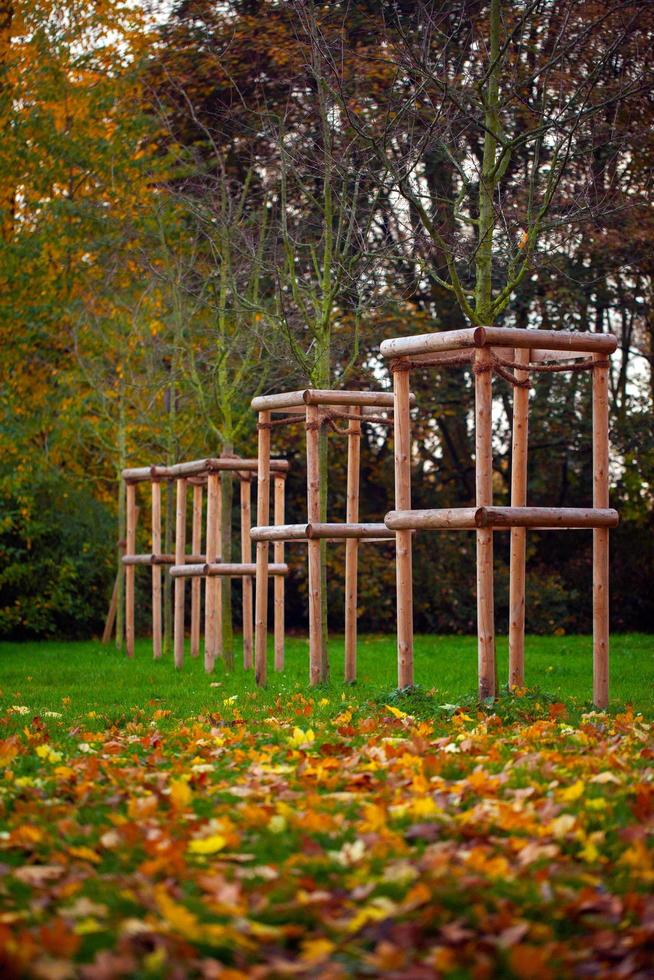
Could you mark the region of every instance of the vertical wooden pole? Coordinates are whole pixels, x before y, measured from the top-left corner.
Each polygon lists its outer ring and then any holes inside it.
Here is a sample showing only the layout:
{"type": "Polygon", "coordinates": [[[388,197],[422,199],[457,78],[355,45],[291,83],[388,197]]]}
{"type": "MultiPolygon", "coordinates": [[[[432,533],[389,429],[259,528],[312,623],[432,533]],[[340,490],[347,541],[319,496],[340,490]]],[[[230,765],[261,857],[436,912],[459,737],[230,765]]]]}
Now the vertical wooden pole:
{"type": "MultiPolygon", "coordinates": [[[[214,657],[224,657],[224,632],[223,627],[224,621],[223,590],[231,587],[231,580],[214,576],[207,580],[213,584],[216,594],[216,625],[214,657]]],[[[217,562],[224,561],[223,499],[224,495],[223,478],[219,472],[218,479],[219,494],[216,502],[217,512],[217,537],[216,548],[217,562]]]]}
{"type": "MultiPolygon", "coordinates": [[[[116,574],[109,607],[101,641],[103,645],[107,645],[111,638],[114,628],[117,613],[119,588],[121,575],[124,575],[124,565],[116,574]]],[[[125,541],[119,542],[118,551],[120,557],[124,556],[125,552],[125,541]]]]}
{"type": "MultiPolygon", "coordinates": [[[[217,584],[218,580],[214,577],[208,576],[205,581],[205,632],[204,665],[206,672],[212,672],[214,668],[217,644],[219,594],[217,584]]],[[[208,474],[207,487],[206,560],[209,564],[217,563],[218,553],[221,485],[219,473],[212,472],[208,474]]]]}
{"type": "MultiPolygon", "coordinates": [[[[321,579],[320,540],[310,539],[307,544],[308,556],[309,626],[310,684],[315,685],[323,682],[326,678],[326,660],[323,640],[322,617],[322,584],[321,579]]],[[[319,447],[320,425],[320,407],[307,404],[306,413],[307,508],[307,518],[309,523],[319,523],[321,519],[320,502],[320,470],[319,447]]]]}
{"type": "MultiPolygon", "coordinates": [[[[595,528],[593,532],[593,699],[596,706],[601,709],[608,707],[609,697],[609,528],[595,528]]],[[[609,415],[608,392],[608,367],[596,363],[592,373],[593,423],[593,507],[598,508],[609,508],[609,415]]],[[[605,355],[593,354],[594,361],[603,362],[605,355]]]]}
{"type": "MultiPolygon", "coordinates": [[[[357,587],[358,555],[359,543],[358,539],[346,539],[345,548],[345,640],[344,679],[346,683],[355,683],[357,674],[357,604],[358,598],[357,587]]],[[[361,421],[357,419],[351,419],[348,428],[347,486],[346,493],[346,523],[359,523],[361,421]]],[[[361,416],[361,406],[350,406],[349,413],[361,416]]]]}
{"type": "MultiPolygon", "coordinates": [[[[478,676],[479,698],[484,699],[496,696],[497,689],[494,623],[493,569],[493,532],[491,527],[476,531],[477,559],[478,676]]],[[[490,350],[482,348],[475,352],[474,364],[475,372],[475,435],[476,457],[476,507],[492,506],[492,372],[490,368],[493,359],[490,350]]]]}
{"type": "MultiPolygon", "coordinates": [[[[243,665],[246,670],[253,668],[253,585],[251,577],[242,577],[242,625],[243,647],[243,665]]],[[[252,548],[250,535],[251,525],[251,483],[249,474],[244,474],[240,479],[241,551],[241,563],[252,563],[252,548]]]]}
{"type": "MultiPolygon", "coordinates": [[[[125,566],[125,645],[126,655],[130,658],[134,656],[135,636],[135,566],[125,566]]],[[[126,494],[125,541],[124,554],[133,556],[136,552],[136,533],[138,509],[136,505],[136,484],[126,483],[126,494]]]]}
{"type": "MultiPolygon", "coordinates": [[[[285,648],[285,580],[283,576],[276,575],[274,580],[274,666],[276,671],[284,670],[285,648]]],[[[274,480],[274,525],[283,525],[285,520],[285,474],[276,474],[274,480]]],[[[274,563],[283,563],[285,555],[284,541],[275,541],[273,548],[274,563]]]]}
{"type": "MultiPolygon", "coordinates": [[[[179,669],[183,666],[184,658],[185,614],[185,577],[175,578],[174,593],[174,659],[175,667],[179,669]]],[[[185,560],[186,546],[186,497],[187,481],[183,478],[177,479],[176,494],[175,564],[183,564],[185,560]]]]}
{"type": "MultiPolygon", "coordinates": [[[[134,656],[135,630],[134,616],[135,612],[135,566],[127,565],[125,572],[125,619],[126,655],[131,658],[134,656]]],[[[126,488],[126,555],[134,555],[136,551],[136,485],[132,483],[127,483],[126,488]]]]}
{"type": "MultiPolygon", "coordinates": [[[[509,688],[524,687],[525,606],[526,528],[512,528],[510,540],[509,633],[509,688]]],[[[511,507],[524,507],[527,503],[527,471],[529,388],[515,387],[513,403],[512,463],[511,478],[511,507]]],[[[520,348],[515,350],[514,359],[518,364],[529,364],[529,350],[520,348]]],[[[515,378],[520,381],[528,381],[529,373],[515,368],[515,378]]]]}
{"type": "MultiPolygon", "coordinates": [[[[258,541],[256,551],[255,610],[255,678],[257,685],[264,686],[267,680],[267,635],[268,613],[268,542],[258,541]]],[[[270,511],[270,454],[271,432],[270,427],[271,415],[270,411],[261,411],[259,415],[258,444],[257,522],[257,526],[268,526],[270,511]]]]}
{"type": "MultiPolygon", "coordinates": [[[[414,685],[413,636],[412,555],[412,536],[410,530],[396,531],[396,586],[398,661],[398,688],[403,689],[414,685]]],[[[394,453],[395,475],[395,507],[398,511],[411,509],[411,434],[410,411],[410,370],[395,370],[394,375],[394,453]]]]}
{"type": "MultiPolygon", "coordinates": [[[[192,579],[191,586],[191,628],[190,651],[192,657],[198,657],[200,648],[201,598],[201,578],[197,577],[192,579]]],[[[201,554],[202,546],[203,488],[201,484],[193,484],[192,524],[192,535],[191,554],[196,555],[201,554]]]]}
{"type": "MultiPolygon", "coordinates": [[[[153,655],[154,659],[160,659],[162,655],[162,567],[156,563],[152,568],[152,621],[153,655]]],[[[152,525],[151,542],[152,554],[158,556],[162,553],[161,522],[161,483],[154,479],[151,485],[151,512],[152,525]]]]}

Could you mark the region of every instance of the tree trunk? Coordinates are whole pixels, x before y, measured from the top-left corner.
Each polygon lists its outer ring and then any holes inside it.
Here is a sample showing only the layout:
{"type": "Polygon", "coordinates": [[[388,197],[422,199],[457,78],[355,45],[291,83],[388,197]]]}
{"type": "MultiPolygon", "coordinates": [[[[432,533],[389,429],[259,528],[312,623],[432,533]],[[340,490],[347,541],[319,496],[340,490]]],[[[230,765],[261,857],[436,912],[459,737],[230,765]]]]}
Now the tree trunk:
{"type": "Polygon", "coordinates": [[[116,635],[116,648],[122,651],[124,643],[125,619],[124,614],[124,567],[121,559],[124,552],[124,544],[126,532],[126,509],[125,488],[121,473],[126,464],[125,412],[123,395],[121,391],[119,406],[119,411],[117,441],[118,454],[117,475],[118,509],[117,575],[116,635]]]}
{"type": "MultiPolygon", "coordinates": [[[[329,682],[328,631],[327,567],[327,540],[321,540],[320,547],[321,612],[322,643],[325,654],[325,666],[323,682],[329,682]]],[[[323,523],[328,521],[329,452],[328,430],[323,425],[319,432],[319,468],[320,490],[320,518],[323,523]]],[[[316,362],[314,377],[315,387],[329,389],[331,382],[331,322],[324,333],[319,353],[316,362]]]]}
{"type": "MultiPolygon", "coordinates": [[[[166,448],[166,465],[173,465],[176,461],[175,419],[176,407],[176,398],[173,386],[165,391],[164,402],[167,421],[166,448]]],[[[164,620],[163,643],[163,654],[167,655],[172,651],[173,635],[172,577],[166,573],[163,584],[163,614],[164,620]]],[[[166,487],[166,509],[164,539],[164,553],[172,554],[174,550],[173,531],[175,524],[175,483],[167,482],[166,487]]]]}
{"type": "Polygon", "coordinates": [[[490,62],[488,82],[484,96],[484,120],[485,130],[481,178],[479,182],[479,208],[478,245],[475,263],[476,270],[475,309],[482,323],[492,325],[492,302],[493,240],[495,224],[494,199],[497,180],[496,169],[499,123],[498,113],[499,99],[499,80],[501,65],[499,54],[500,44],[500,0],[491,0],[490,17],[490,62]]]}
{"type": "MultiPolygon", "coordinates": [[[[0,0],[0,97],[4,105],[11,106],[12,93],[11,84],[7,79],[8,73],[8,66],[11,56],[12,28],[15,11],[14,6],[14,0],[0,0]]],[[[0,233],[3,241],[10,242],[14,234],[16,203],[16,182],[9,173],[0,187],[0,233]]],[[[2,123],[3,135],[7,136],[11,121],[10,117],[2,123]]]]}

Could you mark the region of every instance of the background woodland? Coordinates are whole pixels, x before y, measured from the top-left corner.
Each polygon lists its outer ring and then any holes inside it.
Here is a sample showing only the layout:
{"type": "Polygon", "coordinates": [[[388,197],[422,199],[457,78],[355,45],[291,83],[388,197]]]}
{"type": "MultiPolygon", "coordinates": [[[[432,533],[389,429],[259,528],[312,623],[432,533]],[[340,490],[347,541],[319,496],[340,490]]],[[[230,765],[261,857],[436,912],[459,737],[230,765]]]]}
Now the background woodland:
{"type": "MultiPolygon", "coordinates": [[[[654,393],[652,5],[604,0],[348,3],[183,0],[164,11],[114,0],[0,0],[0,635],[8,638],[97,636],[111,595],[123,518],[119,473],[124,466],[256,450],[255,419],[248,402],[257,393],[301,386],[391,386],[377,349],[383,338],[481,323],[615,332],[621,341],[611,371],[613,502],[623,517],[612,544],[612,625],[615,630],[648,630],[654,622],[654,445],[651,408],[654,393]]],[[[413,506],[466,506],[474,502],[472,388],[466,371],[413,373],[417,403],[413,506]]],[[[533,504],[580,506],[591,500],[590,405],[586,375],[539,375],[533,395],[528,493],[533,504]]],[[[590,625],[591,535],[529,535],[527,629],[533,632],[584,632],[590,625]]],[[[415,549],[416,629],[465,634],[474,631],[474,538],[452,534],[417,537],[415,549]]],[[[361,550],[361,629],[376,632],[394,629],[393,549],[375,544],[361,550]]],[[[392,433],[368,426],[362,456],[362,519],[380,519],[393,501],[392,433]]],[[[508,502],[512,390],[499,378],[495,387],[495,492],[498,503],[508,502]]],[[[303,441],[293,428],[274,432],[274,449],[291,460],[287,514],[298,521],[305,510],[303,441]]],[[[345,513],[344,442],[332,435],[326,457],[332,520],[345,513]]],[[[306,581],[301,549],[288,550],[298,556],[288,596],[288,625],[304,629],[306,581]]],[[[336,544],[329,553],[330,622],[340,629],[344,550],[336,544]]],[[[507,612],[508,536],[497,546],[497,604],[500,629],[507,612]]],[[[139,609],[148,622],[146,577],[139,609]]]]}

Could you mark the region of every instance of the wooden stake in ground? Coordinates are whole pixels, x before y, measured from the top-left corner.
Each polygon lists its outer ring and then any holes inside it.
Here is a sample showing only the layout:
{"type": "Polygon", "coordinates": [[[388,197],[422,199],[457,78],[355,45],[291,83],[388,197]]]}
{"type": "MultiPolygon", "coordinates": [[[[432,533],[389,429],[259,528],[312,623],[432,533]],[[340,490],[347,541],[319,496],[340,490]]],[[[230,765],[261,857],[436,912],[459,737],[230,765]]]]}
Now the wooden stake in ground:
{"type": "MultiPolygon", "coordinates": [[[[174,592],[174,659],[175,667],[179,669],[183,666],[184,658],[185,616],[185,578],[175,579],[174,592]]],[[[175,545],[175,564],[181,564],[185,561],[186,541],[186,496],[187,482],[185,478],[179,478],[176,484],[176,522],[175,545]]]]}
{"type": "MultiPolygon", "coordinates": [[[[209,472],[207,480],[207,515],[206,538],[206,560],[209,565],[218,561],[221,517],[221,483],[219,474],[215,472],[209,472]]],[[[219,623],[218,612],[220,604],[220,580],[208,578],[205,584],[205,642],[204,665],[206,672],[213,672],[218,642],[218,627],[219,623]]]]}
{"type": "MultiPolygon", "coordinates": [[[[135,629],[134,617],[135,613],[135,567],[127,565],[125,572],[125,617],[126,655],[130,658],[134,656],[135,629]]],[[[134,483],[127,483],[126,488],[126,546],[125,551],[126,555],[134,555],[136,551],[136,487],[134,483]]]]}
{"type": "MultiPolygon", "coordinates": [[[[151,570],[152,582],[152,621],[153,655],[154,659],[160,659],[162,655],[162,569],[160,565],[154,563],[151,570]]],[[[159,556],[162,551],[161,524],[161,483],[154,479],[151,485],[151,518],[152,524],[151,545],[153,555],[159,556]]]]}
{"type": "MultiPolygon", "coordinates": [[[[312,686],[326,681],[326,658],[323,641],[321,597],[322,593],[320,552],[321,542],[317,539],[309,539],[307,544],[308,556],[309,626],[310,682],[312,686]]],[[[319,523],[321,518],[320,503],[320,485],[319,441],[321,413],[319,407],[311,404],[306,407],[306,450],[307,472],[307,513],[308,523],[319,523]]]]}
{"type": "MultiPolygon", "coordinates": [[[[509,644],[509,688],[524,687],[525,602],[526,540],[527,530],[523,527],[513,527],[511,531],[510,550],[509,644]]],[[[513,409],[512,456],[511,483],[511,507],[525,507],[527,503],[527,471],[529,388],[518,386],[514,388],[513,409]]],[[[515,349],[515,362],[528,365],[530,353],[527,349],[515,349]]],[[[516,381],[528,381],[529,373],[515,368],[516,381]]]]}
{"type": "MultiPolygon", "coordinates": [[[[396,573],[398,653],[398,688],[403,689],[414,685],[413,644],[412,552],[412,530],[398,530],[395,535],[396,545],[396,573]]],[[[395,510],[411,510],[411,435],[410,412],[410,379],[408,370],[395,370],[394,375],[394,452],[395,474],[395,510]]]]}
{"type": "MultiPolygon", "coordinates": [[[[285,647],[284,643],[285,629],[285,580],[283,576],[277,576],[274,580],[274,667],[276,671],[282,671],[284,667],[285,647]]],[[[278,526],[284,524],[285,516],[285,474],[275,474],[274,479],[274,524],[278,526]]],[[[273,561],[277,564],[283,564],[285,549],[283,541],[275,541],[273,548],[273,561]]]]}
{"type": "Polygon", "coordinates": [[[121,562],[119,569],[116,575],[101,641],[102,645],[107,645],[110,641],[113,632],[116,619],[120,578],[124,573],[124,567],[122,563],[122,558],[125,553],[125,542],[123,541],[118,543],[118,551],[121,562]]]}
{"type": "MultiPolygon", "coordinates": [[[[493,581],[493,532],[492,527],[476,530],[477,556],[477,594],[479,698],[484,699],[496,696],[496,676],[493,581]]],[[[476,506],[492,506],[492,353],[487,347],[476,350],[473,364],[475,371],[475,436],[476,458],[476,506]]]]}
{"type": "MultiPolygon", "coordinates": [[[[358,599],[357,584],[359,539],[354,538],[346,539],[345,550],[345,644],[344,679],[346,683],[355,683],[357,674],[357,603],[358,599]]],[[[348,429],[346,511],[346,523],[359,523],[361,424],[359,419],[350,419],[348,429]]],[[[349,414],[361,416],[362,411],[361,406],[349,406],[349,414]]]]}
{"type": "MultiPolygon", "coordinates": [[[[251,669],[253,665],[253,609],[252,578],[244,577],[242,581],[242,607],[243,661],[244,669],[251,669]]],[[[249,474],[240,481],[241,542],[241,563],[252,563],[252,547],[250,535],[251,523],[251,486],[249,474]]]]}
{"type": "MultiPolygon", "coordinates": [[[[191,656],[195,657],[199,656],[200,644],[201,598],[201,586],[202,578],[193,578],[191,585],[191,627],[190,650],[191,656]]],[[[193,555],[200,555],[202,548],[203,488],[201,484],[193,484],[192,534],[192,544],[191,549],[193,555]]]]}
{"type": "MultiPolygon", "coordinates": [[[[609,698],[609,528],[598,528],[593,530],[593,697],[596,707],[603,709],[608,706],[609,698]]],[[[605,357],[595,353],[594,358],[596,363],[592,373],[593,425],[593,507],[598,508],[609,508],[609,421],[608,398],[608,366],[604,365],[605,357]]]]}
{"type": "MultiPolygon", "coordinates": [[[[258,541],[256,551],[255,641],[255,678],[257,685],[264,686],[267,680],[267,627],[268,605],[268,550],[269,546],[267,541],[258,541]]],[[[270,475],[271,411],[266,410],[259,412],[258,447],[257,523],[261,526],[268,525],[270,513],[270,475]]]]}

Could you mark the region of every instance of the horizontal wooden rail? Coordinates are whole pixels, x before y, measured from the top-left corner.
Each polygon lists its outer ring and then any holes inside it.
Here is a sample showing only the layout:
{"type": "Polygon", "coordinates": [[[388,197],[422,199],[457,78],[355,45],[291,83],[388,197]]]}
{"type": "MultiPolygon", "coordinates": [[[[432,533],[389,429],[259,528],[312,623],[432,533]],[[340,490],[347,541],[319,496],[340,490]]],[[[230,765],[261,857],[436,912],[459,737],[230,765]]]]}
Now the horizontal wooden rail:
{"type": "MultiPolygon", "coordinates": [[[[202,564],[173,565],[170,570],[171,576],[176,578],[181,577],[213,577],[217,576],[228,577],[254,577],[256,573],[256,563],[204,563],[202,564]]],[[[268,574],[275,576],[286,576],[289,572],[288,564],[270,563],[268,567],[268,574]]]]}
{"type": "Polygon", "coordinates": [[[460,508],[392,511],[386,515],[385,524],[391,530],[422,529],[445,530],[471,530],[483,528],[509,529],[513,527],[524,527],[536,530],[602,528],[616,527],[619,522],[618,512],[613,509],[583,508],[505,507],[460,508]]]}
{"type": "Polygon", "coordinates": [[[380,349],[383,357],[396,357],[491,346],[559,351],[611,353],[617,348],[617,338],[612,334],[513,328],[477,327],[390,339],[382,342],[380,349]]]}
{"type": "Polygon", "coordinates": [[[385,524],[388,529],[393,531],[406,530],[434,529],[457,530],[475,529],[479,526],[476,522],[478,508],[451,508],[447,509],[432,509],[392,511],[385,516],[385,524]]]}
{"type": "Polygon", "coordinates": [[[616,527],[619,522],[619,514],[615,509],[583,508],[552,508],[528,507],[480,507],[479,526],[483,527],[572,528],[607,528],[616,527]]]}
{"type": "Polygon", "coordinates": [[[353,539],[371,541],[394,540],[394,532],[388,530],[385,524],[381,523],[314,523],[305,524],[269,526],[260,526],[251,528],[251,537],[253,541],[306,541],[316,539],[324,539],[328,541],[338,541],[348,539],[353,539]]]}
{"type": "Polygon", "coordinates": [[[394,357],[452,350],[457,350],[476,347],[475,338],[475,328],[465,328],[460,330],[423,334],[385,340],[380,344],[380,351],[383,357],[394,357]]]}
{"type": "Polygon", "coordinates": [[[552,351],[591,352],[610,354],[617,349],[617,339],[614,335],[606,333],[540,330],[536,329],[480,327],[475,330],[477,347],[492,345],[528,349],[547,349],[552,351]]]}
{"type": "Polygon", "coordinates": [[[300,390],[255,397],[251,402],[251,407],[256,411],[262,411],[283,412],[288,409],[303,408],[308,405],[357,406],[381,409],[393,407],[394,401],[392,392],[309,389],[300,390]]]}
{"type": "Polygon", "coordinates": [[[356,539],[360,540],[393,539],[395,533],[389,532],[384,523],[312,523],[307,525],[307,531],[309,539],[356,539]]]}
{"type": "MultiPolygon", "coordinates": [[[[123,556],[121,560],[123,565],[130,566],[137,566],[144,565],[146,566],[175,564],[175,556],[172,554],[138,554],[123,556]]],[[[190,564],[205,561],[205,555],[188,555],[185,560],[190,564]]]]}
{"type": "MultiPolygon", "coordinates": [[[[236,471],[256,473],[259,462],[255,459],[241,459],[237,457],[213,457],[176,464],[169,466],[157,465],[135,468],[127,468],[122,471],[122,476],[125,481],[132,483],[156,480],[171,480],[183,477],[206,475],[211,472],[236,471]]],[[[288,471],[289,465],[287,460],[275,459],[270,461],[271,472],[284,473],[288,471]]]]}
{"type": "Polygon", "coordinates": [[[251,528],[250,536],[253,541],[281,541],[308,540],[308,524],[296,524],[294,525],[286,525],[256,526],[251,528]]]}

